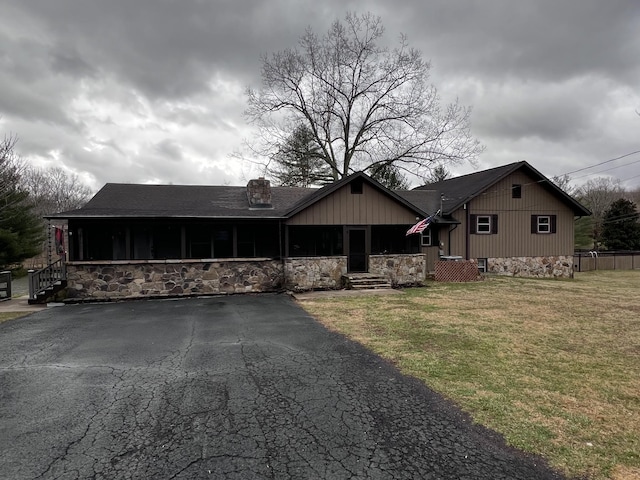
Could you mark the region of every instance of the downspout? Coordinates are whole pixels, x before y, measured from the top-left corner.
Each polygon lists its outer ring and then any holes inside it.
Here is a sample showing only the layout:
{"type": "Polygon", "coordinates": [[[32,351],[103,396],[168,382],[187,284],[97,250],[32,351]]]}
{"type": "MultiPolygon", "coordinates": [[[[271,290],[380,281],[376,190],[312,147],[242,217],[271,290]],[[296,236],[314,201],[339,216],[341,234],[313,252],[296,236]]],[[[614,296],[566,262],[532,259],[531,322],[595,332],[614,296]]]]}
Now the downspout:
{"type": "Polygon", "coordinates": [[[459,224],[455,224],[449,229],[448,234],[448,238],[447,255],[452,255],[451,248],[451,235],[454,230],[458,228],[459,224]]]}
{"type": "Polygon", "coordinates": [[[465,259],[468,260],[470,259],[470,211],[469,204],[465,202],[464,207],[466,214],[466,218],[465,241],[465,259]]]}

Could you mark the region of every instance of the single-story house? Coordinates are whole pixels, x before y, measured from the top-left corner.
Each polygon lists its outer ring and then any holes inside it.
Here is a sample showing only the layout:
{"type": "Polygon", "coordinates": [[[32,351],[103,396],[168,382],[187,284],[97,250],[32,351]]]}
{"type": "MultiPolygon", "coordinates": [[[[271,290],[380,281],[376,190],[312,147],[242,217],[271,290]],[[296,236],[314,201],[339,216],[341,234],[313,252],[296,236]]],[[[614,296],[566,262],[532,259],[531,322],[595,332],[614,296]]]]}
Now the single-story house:
{"type": "Polygon", "coordinates": [[[106,184],[83,208],[49,216],[49,220],[64,227],[67,250],[66,272],[68,297],[115,298],[147,296],[255,292],[285,289],[301,290],[339,288],[345,274],[366,272],[383,278],[393,285],[419,285],[440,259],[477,259],[479,267],[487,271],[518,275],[571,276],[572,266],[574,216],[589,215],[588,211],[525,162],[521,162],[406,191],[391,191],[360,171],[323,188],[273,187],[263,178],[249,181],[247,187],[213,186],[106,184]],[[407,230],[418,221],[431,216],[431,226],[420,235],[406,235],[407,230]]]}

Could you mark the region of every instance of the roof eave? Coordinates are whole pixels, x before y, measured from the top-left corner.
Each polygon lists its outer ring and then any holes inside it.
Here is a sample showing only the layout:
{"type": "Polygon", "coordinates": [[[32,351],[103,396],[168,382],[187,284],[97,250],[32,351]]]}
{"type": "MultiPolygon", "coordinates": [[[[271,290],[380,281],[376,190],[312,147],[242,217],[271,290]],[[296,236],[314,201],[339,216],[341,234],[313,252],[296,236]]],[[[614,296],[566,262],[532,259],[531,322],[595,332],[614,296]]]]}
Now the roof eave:
{"type": "Polygon", "coordinates": [[[236,216],[238,215],[229,216],[211,215],[213,216],[193,215],[140,215],[133,214],[129,215],[89,215],[67,216],[60,216],[54,215],[44,216],[45,219],[57,219],[61,220],[78,219],[157,219],[221,219],[232,220],[236,219],[249,220],[269,219],[274,220],[284,220],[287,218],[281,215],[275,216],[254,215],[246,216],[236,216]]]}

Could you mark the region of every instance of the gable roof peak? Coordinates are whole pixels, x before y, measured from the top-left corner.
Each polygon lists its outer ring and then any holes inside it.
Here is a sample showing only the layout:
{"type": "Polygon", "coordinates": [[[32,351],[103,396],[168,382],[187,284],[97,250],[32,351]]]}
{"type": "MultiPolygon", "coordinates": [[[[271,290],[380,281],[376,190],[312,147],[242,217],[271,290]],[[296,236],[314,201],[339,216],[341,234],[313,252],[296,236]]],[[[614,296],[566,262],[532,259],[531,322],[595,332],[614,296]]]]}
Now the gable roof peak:
{"type": "Polygon", "coordinates": [[[520,161],[464,175],[417,187],[417,190],[436,189],[445,195],[443,206],[444,213],[450,214],[463,205],[484,192],[489,188],[513,173],[520,170],[524,171],[538,183],[539,183],[552,194],[557,196],[573,209],[575,215],[582,216],[590,215],[589,211],[526,161],[520,161]]]}

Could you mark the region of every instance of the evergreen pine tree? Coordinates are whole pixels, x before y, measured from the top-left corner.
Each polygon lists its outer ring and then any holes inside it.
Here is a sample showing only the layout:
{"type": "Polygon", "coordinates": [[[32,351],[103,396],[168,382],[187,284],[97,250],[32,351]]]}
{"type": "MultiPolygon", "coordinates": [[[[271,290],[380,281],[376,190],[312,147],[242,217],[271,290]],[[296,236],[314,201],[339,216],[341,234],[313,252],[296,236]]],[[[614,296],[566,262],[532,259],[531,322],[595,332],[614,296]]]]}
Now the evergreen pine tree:
{"type": "Polygon", "coordinates": [[[622,198],[613,202],[604,215],[601,238],[603,242],[608,250],[640,250],[640,224],[638,221],[640,217],[635,204],[628,200],[622,198]]]}

